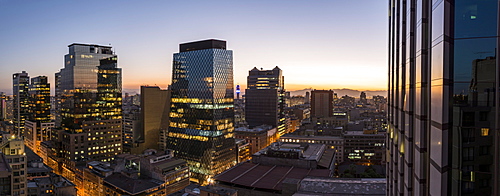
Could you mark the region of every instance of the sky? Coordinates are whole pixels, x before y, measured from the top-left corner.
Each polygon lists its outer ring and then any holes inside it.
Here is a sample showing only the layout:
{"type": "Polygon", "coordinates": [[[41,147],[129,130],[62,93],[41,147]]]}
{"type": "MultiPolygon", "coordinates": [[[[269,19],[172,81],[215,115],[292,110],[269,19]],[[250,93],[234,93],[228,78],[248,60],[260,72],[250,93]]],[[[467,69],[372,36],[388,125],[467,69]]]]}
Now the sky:
{"type": "Polygon", "coordinates": [[[361,90],[385,90],[387,86],[387,43],[388,17],[387,2],[383,0],[317,0],[313,1],[295,0],[261,0],[245,1],[223,0],[197,1],[193,0],[173,1],[117,1],[70,1],[0,0],[0,92],[12,93],[12,74],[27,70],[31,78],[41,75],[48,76],[53,88],[54,74],[64,67],[64,55],[68,53],[68,46],[72,43],[84,43],[106,45],[111,45],[118,56],[118,66],[123,69],[123,91],[138,92],[141,85],[157,85],[165,89],[171,82],[172,60],[173,53],[178,53],[178,44],[206,39],[221,39],[227,41],[227,48],[233,51],[234,75],[235,86],[238,84],[245,88],[248,71],[254,67],[268,69],[278,66],[283,69],[286,90],[298,90],[306,88],[323,89],[347,88],[361,90]]]}

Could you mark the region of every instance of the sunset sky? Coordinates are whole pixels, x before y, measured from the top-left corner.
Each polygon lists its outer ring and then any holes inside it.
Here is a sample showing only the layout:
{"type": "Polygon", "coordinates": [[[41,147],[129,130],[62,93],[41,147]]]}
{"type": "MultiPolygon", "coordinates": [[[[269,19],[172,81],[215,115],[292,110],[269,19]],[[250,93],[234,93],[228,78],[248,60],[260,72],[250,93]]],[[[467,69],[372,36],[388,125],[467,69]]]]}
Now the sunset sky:
{"type": "Polygon", "coordinates": [[[234,73],[235,85],[239,84],[245,87],[248,71],[254,67],[268,69],[278,66],[283,70],[286,90],[297,90],[310,87],[318,89],[346,88],[364,90],[385,90],[387,86],[387,2],[375,0],[328,0],[306,1],[285,0],[227,1],[212,0],[207,1],[53,1],[24,1],[0,0],[0,91],[12,94],[12,73],[27,71],[31,77],[47,74],[53,86],[54,73],[63,67],[63,58],[68,52],[67,46],[72,43],[87,43],[105,45],[111,44],[119,59],[118,65],[123,69],[123,84],[125,91],[133,91],[143,85],[157,85],[165,88],[171,81],[172,55],[177,52],[180,43],[213,38],[226,40],[229,49],[234,51],[234,73]]]}

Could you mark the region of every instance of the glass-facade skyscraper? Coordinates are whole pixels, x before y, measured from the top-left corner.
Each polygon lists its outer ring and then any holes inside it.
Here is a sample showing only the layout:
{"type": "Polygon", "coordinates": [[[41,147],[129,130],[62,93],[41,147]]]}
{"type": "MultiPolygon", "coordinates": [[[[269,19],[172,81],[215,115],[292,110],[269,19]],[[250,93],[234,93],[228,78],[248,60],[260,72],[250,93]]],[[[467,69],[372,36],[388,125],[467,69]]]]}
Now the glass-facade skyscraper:
{"type": "Polygon", "coordinates": [[[388,98],[389,106],[387,146],[388,195],[500,195],[499,128],[499,76],[498,72],[499,24],[499,7],[497,0],[389,0],[389,71],[388,98]]]}
{"type": "Polygon", "coordinates": [[[34,151],[37,152],[39,151],[39,147],[41,142],[50,140],[50,135],[51,131],[54,126],[54,122],[52,122],[51,117],[50,89],[50,84],[47,76],[38,76],[31,79],[31,83],[29,86],[29,113],[28,118],[25,122],[25,129],[24,134],[25,144],[34,151]]]}
{"type": "Polygon", "coordinates": [[[174,53],[171,92],[171,102],[170,119],[166,142],[166,148],[174,150],[176,157],[186,160],[190,168],[192,181],[202,184],[210,182],[212,177],[234,165],[236,155],[235,142],[233,137],[234,119],[233,66],[232,50],[226,50],[226,42],[219,40],[205,40],[202,41],[180,44],[180,53],[174,53]]]}
{"type": "Polygon", "coordinates": [[[49,167],[54,168],[54,172],[62,175],[76,184],[78,189],[82,187],[82,181],[77,165],[90,161],[112,161],[117,154],[121,154],[123,150],[122,143],[122,69],[117,66],[117,56],[113,54],[110,46],[104,46],[89,44],[70,44],[69,49],[69,54],[65,55],[65,67],[55,74],[56,98],[57,111],[56,126],[51,133],[51,144],[44,147],[53,152],[48,154],[47,160],[49,167]]]}
{"type": "MultiPolygon", "coordinates": [[[[82,113],[87,112],[86,107],[92,107],[86,103],[82,103],[84,107],[78,108],[79,104],[73,104],[76,102],[70,101],[80,96],[86,96],[90,93],[97,93],[98,84],[98,67],[100,64],[100,60],[113,56],[112,47],[110,46],[105,46],[89,44],[81,44],[75,43],[68,46],[70,52],[64,56],[65,62],[65,66],[59,72],[55,74],[55,83],[56,105],[55,103],[56,126],[72,126],[67,123],[72,123],[76,113],[82,113]],[[64,123],[63,120],[67,120],[64,123]]],[[[93,99],[90,97],[81,97],[81,99],[93,99]]],[[[85,116],[91,115],[90,113],[85,116]]],[[[79,122],[74,123],[79,124],[79,122]]]]}
{"type": "Polygon", "coordinates": [[[13,98],[14,104],[13,103],[14,126],[14,131],[17,136],[24,136],[24,124],[28,117],[29,113],[29,94],[28,90],[29,80],[30,79],[28,74],[25,70],[20,73],[13,74],[13,98]]]}

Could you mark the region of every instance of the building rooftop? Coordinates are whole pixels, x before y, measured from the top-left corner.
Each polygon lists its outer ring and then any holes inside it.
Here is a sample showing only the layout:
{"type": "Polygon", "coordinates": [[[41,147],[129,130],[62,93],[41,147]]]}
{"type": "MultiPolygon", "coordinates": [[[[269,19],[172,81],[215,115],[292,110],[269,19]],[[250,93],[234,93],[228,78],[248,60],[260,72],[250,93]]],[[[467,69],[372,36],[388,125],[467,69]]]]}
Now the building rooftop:
{"type": "Polygon", "coordinates": [[[371,195],[386,195],[386,182],[387,182],[385,178],[373,178],[359,179],[351,178],[347,179],[339,178],[309,177],[306,177],[300,182],[299,191],[293,196],[312,195],[348,195],[352,196],[371,195]]]}
{"type": "Polygon", "coordinates": [[[283,180],[289,178],[297,179],[301,179],[307,176],[328,177],[330,170],[326,169],[307,169],[288,166],[272,166],[256,164],[248,162],[245,162],[233,167],[216,176],[214,179],[220,183],[243,186],[251,188],[257,188],[261,189],[270,190],[281,191],[282,185],[283,180]]]}
{"type": "Polygon", "coordinates": [[[226,48],[226,41],[213,39],[209,39],[207,40],[195,41],[193,42],[183,43],[179,45],[179,52],[185,52],[198,50],[211,49],[221,49],[225,50],[226,48]]]}
{"type": "Polygon", "coordinates": [[[235,194],[237,191],[238,190],[226,188],[214,186],[203,186],[198,188],[202,191],[215,194],[218,195],[227,195],[229,196],[235,194]]]}
{"type": "MultiPolygon", "coordinates": [[[[277,156],[287,152],[290,153],[298,153],[298,157],[295,158],[297,159],[310,160],[314,160],[319,161],[327,146],[323,144],[306,144],[302,143],[302,144],[293,143],[275,142],[269,146],[255,153],[254,156],[260,156],[277,157],[277,156]],[[278,152],[284,152],[282,153],[276,153],[278,152]]],[[[292,158],[287,156],[282,158],[292,158]]]]}
{"type": "Polygon", "coordinates": [[[284,139],[306,139],[323,140],[341,140],[344,138],[337,136],[322,136],[312,135],[310,136],[304,135],[286,134],[282,136],[279,138],[284,139]]]}
{"type": "Polygon", "coordinates": [[[69,45],[68,46],[68,47],[75,46],[73,45],[86,46],[90,46],[99,47],[108,48],[112,48],[112,46],[106,46],[94,44],[87,44],[77,43],[73,43],[69,45]]]}
{"type": "Polygon", "coordinates": [[[236,128],[235,131],[248,132],[260,132],[267,131],[272,129],[274,128],[270,125],[261,125],[253,128],[241,127],[236,128]]]}
{"type": "Polygon", "coordinates": [[[149,179],[151,180],[143,179],[133,179],[123,175],[120,173],[115,173],[103,179],[105,182],[112,186],[130,194],[133,195],[161,186],[162,182],[156,182],[155,180],[149,179]]]}
{"type": "Polygon", "coordinates": [[[346,131],[345,133],[344,131],[344,136],[374,136],[385,137],[386,133],[385,132],[381,132],[374,134],[365,134],[364,131],[346,131]]]}

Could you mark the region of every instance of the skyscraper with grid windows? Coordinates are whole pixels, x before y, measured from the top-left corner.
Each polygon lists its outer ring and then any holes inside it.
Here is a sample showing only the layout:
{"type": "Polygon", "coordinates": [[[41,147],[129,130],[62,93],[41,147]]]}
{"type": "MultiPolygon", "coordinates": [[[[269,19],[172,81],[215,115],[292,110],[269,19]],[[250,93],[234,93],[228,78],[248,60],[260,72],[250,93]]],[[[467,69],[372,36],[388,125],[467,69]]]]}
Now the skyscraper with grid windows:
{"type": "Polygon", "coordinates": [[[227,169],[236,163],[236,155],[235,142],[233,136],[234,120],[233,65],[232,50],[226,50],[226,41],[212,39],[181,44],[179,53],[175,53],[173,57],[173,69],[172,74],[170,119],[165,147],[174,150],[176,157],[181,158],[187,161],[191,172],[191,181],[203,184],[210,182],[213,176],[227,169]]]}

